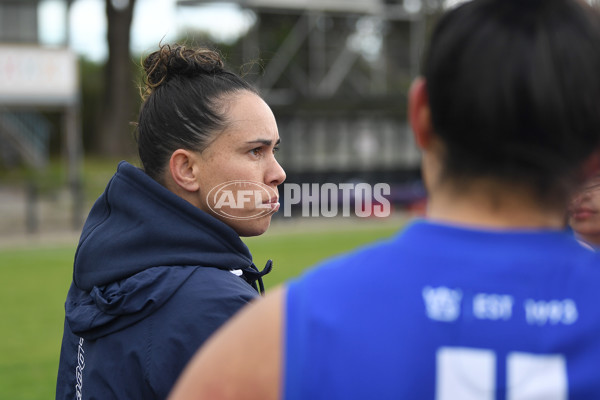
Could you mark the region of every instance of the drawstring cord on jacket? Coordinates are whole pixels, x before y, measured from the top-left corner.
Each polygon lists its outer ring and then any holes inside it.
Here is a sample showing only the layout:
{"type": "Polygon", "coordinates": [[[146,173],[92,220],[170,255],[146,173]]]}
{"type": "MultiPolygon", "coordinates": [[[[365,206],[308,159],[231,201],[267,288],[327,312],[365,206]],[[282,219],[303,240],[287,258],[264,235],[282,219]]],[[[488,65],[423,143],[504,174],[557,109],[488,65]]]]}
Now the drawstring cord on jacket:
{"type": "Polygon", "coordinates": [[[259,271],[257,267],[253,264],[246,268],[242,270],[243,272],[244,279],[256,290],[263,296],[265,291],[263,282],[262,277],[272,271],[272,260],[268,260],[265,266],[262,271],[259,271]],[[256,283],[256,282],[258,282],[258,288],[256,283]]]}

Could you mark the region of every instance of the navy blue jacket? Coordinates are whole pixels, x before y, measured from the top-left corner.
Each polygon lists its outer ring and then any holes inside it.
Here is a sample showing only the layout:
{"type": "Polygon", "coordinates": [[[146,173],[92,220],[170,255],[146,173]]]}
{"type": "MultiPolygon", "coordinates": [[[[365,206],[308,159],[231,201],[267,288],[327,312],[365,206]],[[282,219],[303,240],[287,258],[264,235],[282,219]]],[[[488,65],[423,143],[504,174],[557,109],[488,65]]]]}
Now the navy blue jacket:
{"type": "Polygon", "coordinates": [[[261,275],[253,264],[249,250],[233,229],[177,196],[156,182],[139,169],[122,161],[105,191],[95,203],[85,223],[75,257],[73,279],[65,305],[66,314],[56,392],[56,399],[164,399],[185,365],[203,341],[241,307],[258,295],[255,282],[261,275]]]}

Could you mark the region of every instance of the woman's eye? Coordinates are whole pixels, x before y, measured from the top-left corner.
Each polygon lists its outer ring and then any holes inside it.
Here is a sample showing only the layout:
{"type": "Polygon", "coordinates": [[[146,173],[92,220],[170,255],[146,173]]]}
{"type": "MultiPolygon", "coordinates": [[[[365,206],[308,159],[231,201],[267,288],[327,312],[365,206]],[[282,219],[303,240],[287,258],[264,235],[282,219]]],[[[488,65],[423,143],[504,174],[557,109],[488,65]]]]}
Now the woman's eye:
{"type": "MultiPolygon", "coordinates": [[[[268,149],[263,146],[255,148],[251,150],[250,151],[250,152],[253,156],[258,157],[262,156],[268,149]]],[[[278,146],[274,146],[276,147],[273,147],[272,152],[275,153],[280,150],[278,146]]]]}

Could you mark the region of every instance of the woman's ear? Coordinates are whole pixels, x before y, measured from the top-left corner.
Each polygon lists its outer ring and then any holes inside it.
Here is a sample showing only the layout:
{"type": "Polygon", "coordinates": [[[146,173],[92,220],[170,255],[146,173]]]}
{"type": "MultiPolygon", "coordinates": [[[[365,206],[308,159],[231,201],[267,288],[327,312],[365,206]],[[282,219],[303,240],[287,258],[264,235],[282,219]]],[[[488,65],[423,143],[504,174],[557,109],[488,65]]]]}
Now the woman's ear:
{"type": "Polygon", "coordinates": [[[408,115],[416,143],[421,150],[426,150],[431,146],[433,137],[433,131],[426,84],[424,77],[419,77],[412,83],[409,93],[409,102],[408,115]]]}
{"type": "Polygon", "coordinates": [[[169,168],[172,179],[180,188],[188,192],[195,192],[200,189],[197,175],[198,167],[198,156],[193,152],[179,148],[172,153],[169,163],[169,168]]]}

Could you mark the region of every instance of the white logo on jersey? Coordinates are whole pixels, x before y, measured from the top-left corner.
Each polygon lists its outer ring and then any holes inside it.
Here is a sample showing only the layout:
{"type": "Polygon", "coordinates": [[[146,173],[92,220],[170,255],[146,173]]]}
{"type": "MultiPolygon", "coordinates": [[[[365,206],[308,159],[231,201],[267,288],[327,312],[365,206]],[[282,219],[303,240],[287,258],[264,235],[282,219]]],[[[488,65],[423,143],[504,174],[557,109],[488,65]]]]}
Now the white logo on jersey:
{"type": "Polygon", "coordinates": [[[477,319],[502,320],[509,320],[512,315],[512,308],[514,301],[511,295],[506,295],[490,294],[484,293],[478,293],[473,299],[473,313],[477,319]]]}
{"type": "Polygon", "coordinates": [[[422,293],[426,308],[426,312],[428,317],[432,320],[450,322],[456,320],[459,316],[462,296],[462,292],[459,290],[455,290],[444,287],[433,288],[429,286],[423,288],[422,293]]]}
{"type": "Polygon", "coordinates": [[[527,299],[524,304],[527,322],[531,325],[535,324],[540,325],[544,325],[548,323],[552,325],[561,324],[569,325],[574,323],[578,318],[578,313],[576,304],[572,299],[543,301],[536,301],[531,299],[527,299]]]}

